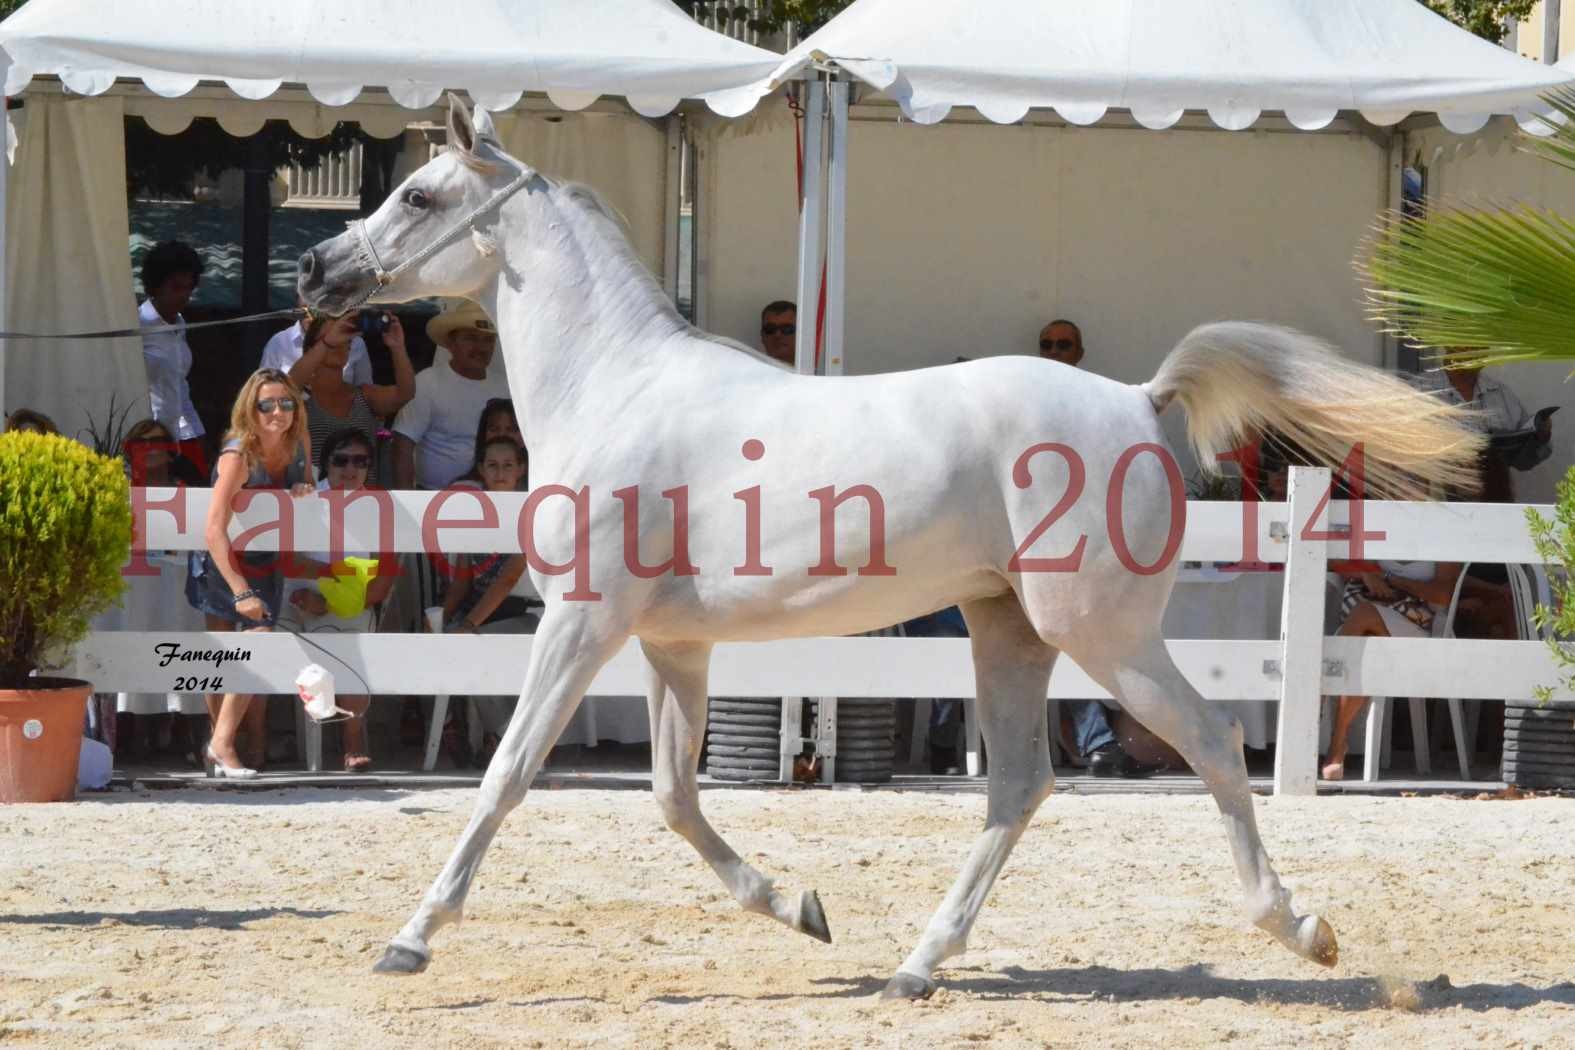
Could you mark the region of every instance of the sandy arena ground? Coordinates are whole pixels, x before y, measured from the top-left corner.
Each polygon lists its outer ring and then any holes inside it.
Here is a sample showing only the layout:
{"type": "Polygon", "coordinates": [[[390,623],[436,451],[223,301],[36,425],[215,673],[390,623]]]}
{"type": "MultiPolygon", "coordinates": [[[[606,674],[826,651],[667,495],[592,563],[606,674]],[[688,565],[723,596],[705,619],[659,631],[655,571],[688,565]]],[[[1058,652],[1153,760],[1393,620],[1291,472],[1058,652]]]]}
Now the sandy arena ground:
{"type": "Polygon", "coordinates": [[[705,809],[733,845],[789,888],[818,887],[837,942],[829,947],[740,911],[681,839],[666,831],[645,791],[537,790],[512,817],[483,865],[463,924],[440,933],[433,968],[417,979],[375,978],[368,969],[436,873],[470,811],[472,791],[216,791],[122,792],[62,806],[7,807],[0,816],[0,1046],[427,1047],[951,1047],[983,1042],[995,1047],[1575,1047],[1575,801],[1339,798],[1258,801],[1267,843],[1301,908],[1319,909],[1339,930],[1343,959],[1332,973],[1297,960],[1246,924],[1218,819],[1206,797],[1058,794],[1040,812],[986,905],[968,952],[941,972],[942,989],[927,1003],[884,1003],[874,999],[950,881],[983,817],[983,796],[887,792],[706,790],[705,809]]]}

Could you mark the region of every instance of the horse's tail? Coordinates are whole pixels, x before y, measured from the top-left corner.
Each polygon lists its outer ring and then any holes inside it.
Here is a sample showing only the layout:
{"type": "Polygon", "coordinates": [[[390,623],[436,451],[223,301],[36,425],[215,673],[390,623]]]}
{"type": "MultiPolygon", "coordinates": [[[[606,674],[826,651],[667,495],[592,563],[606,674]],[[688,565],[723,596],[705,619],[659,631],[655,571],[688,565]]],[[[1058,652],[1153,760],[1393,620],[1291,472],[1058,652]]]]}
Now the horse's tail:
{"type": "Polygon", "coordinates": [[[1187,413],[1188,436],[1202,466],[1212,470],[1218,455],[1271,430],[1322,465],[1341,465],[1354,443],[1362,444],[1366,493],[1384,498],[1423,495],[1431,482],[1474,493],[1484,437],[1469,426],[1471,411],[1418,391],[1395,375],[1348,359],[1326,343],[1290,329],[1264,324],[1226,322],[1199,326],[1181,340],[1144,388],[1157,412],[1178,399],[1187,413]]]}

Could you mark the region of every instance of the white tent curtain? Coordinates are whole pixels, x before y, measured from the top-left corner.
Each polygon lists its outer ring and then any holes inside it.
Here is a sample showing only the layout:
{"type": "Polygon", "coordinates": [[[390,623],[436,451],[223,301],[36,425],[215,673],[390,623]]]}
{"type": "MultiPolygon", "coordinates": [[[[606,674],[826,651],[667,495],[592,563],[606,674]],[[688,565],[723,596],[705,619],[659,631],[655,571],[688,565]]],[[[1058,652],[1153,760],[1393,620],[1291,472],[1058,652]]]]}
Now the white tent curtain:
{"type": "MultiPolygon", "coordinates": [[[[6,288],[10,329],[46,333],[135,327],[138,321],[129,253],[129,223],[126,193],[123,105],[119,98],[75,99],[35,97],[28,100],[7,196],[6,288]]],[[[10,341],[5,352],[5,410],[27,407],[48,414],[68,437],[84,430],[91,420],[106,423],[112,397],[118,407],[137,405],[131,420],[147,415],[147,386],[139,339],[10,341]]]]}

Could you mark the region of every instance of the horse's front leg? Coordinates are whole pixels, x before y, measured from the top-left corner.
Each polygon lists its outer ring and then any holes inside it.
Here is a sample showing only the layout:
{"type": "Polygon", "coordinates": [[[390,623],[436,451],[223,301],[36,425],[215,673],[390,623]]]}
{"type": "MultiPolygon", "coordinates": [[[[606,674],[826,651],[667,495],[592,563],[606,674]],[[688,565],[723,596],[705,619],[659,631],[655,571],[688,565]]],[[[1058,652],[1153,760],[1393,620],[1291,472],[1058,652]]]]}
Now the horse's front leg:
{"type": "Polygon", "coordinates": [[[568,605],[552,602],[534,637],[532,657],[518,706],[480,785],[476,808],[452,855],[416,911],[392,941],[374,970],[385,973],[417,973],[425,968],[431,957],[430,938],[440,927],[461,920],[464,898],[485,852],[506,815],[522,801],[531,782],[599,670],[626,640],[627,634],[608,623],[606,605],[568,605]]]}
{"type": "Polygon", "coordinates": [[[742,860],[710,825],[699,808],[697,769],[707,712],[707,677],[711,647],[710,643],[642,644],[653,671],[649,699],[653,745],[653,791],[668,826],[687,840],[716,873],[745,910],[772,917],[790,927],[829,944],[832,938],[817,894],[809,889],[793,899],[775,890],[772,881],[742,860]]]}

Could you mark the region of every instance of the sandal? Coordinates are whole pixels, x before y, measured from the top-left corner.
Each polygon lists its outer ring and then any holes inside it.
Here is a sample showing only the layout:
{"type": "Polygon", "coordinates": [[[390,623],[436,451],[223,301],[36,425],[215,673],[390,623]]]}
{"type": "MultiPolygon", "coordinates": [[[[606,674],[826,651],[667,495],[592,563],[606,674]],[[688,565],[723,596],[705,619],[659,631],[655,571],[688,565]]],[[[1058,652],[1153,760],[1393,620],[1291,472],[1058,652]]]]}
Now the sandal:
{"type": "Polygon", "coordinates": [[[356,753],[346,753],[343,762],[344,772],[354,774],[362,774],[370,772],[372,767],[372,761],[368,755],[356,753]]]}

